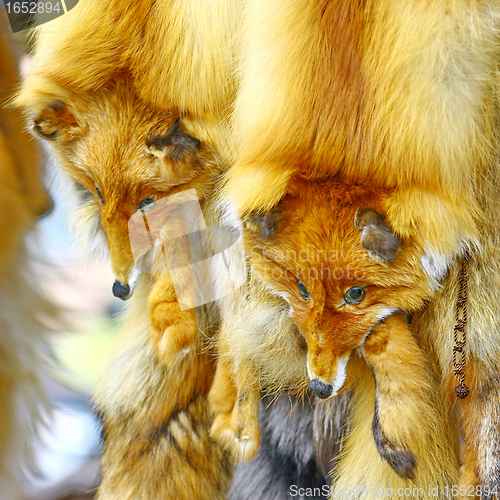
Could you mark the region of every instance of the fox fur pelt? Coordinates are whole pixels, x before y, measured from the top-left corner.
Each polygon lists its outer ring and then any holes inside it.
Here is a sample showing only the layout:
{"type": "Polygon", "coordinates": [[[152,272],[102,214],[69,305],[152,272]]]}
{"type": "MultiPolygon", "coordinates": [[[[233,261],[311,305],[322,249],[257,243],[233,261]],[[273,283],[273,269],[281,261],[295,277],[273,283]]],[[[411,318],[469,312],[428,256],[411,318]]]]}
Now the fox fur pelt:
{"type": "MultiPolygon", "coordinates": [[[[279,1],[251,0],[246,5],[239,93],[235,106],[237,158],[228,175],[224,193],[227,198],[228,218],[252,223],[259,217],[268,221],[280,200],[298,187],[297,178],[320,179],[331,177],[387,191],[381,198],[380,213],[395,237],[418,249],[419,274],[423,270],[429,298],[424,308],[412,309],[410,298],[406,311],[413,313],[413,324],[420,343],[431,359],[435,356],[437,373],[441,373],[445,405],[456,407],[460,429],[454,437],[456,444],[462,435],[459,495],[488,499],[500,490],[497,428],[500,421],[498,374],[500,370],[500,318],[496,306],[500,299],[500,259],[498,255],[499,186],[498,125],[499,112],[500,6],[496,0],[421,1],[417,0],[365,0],[279,1]],[[463,400],[456,399],[453,355],[459,273],[466,254],[470,254],[467,309],[466,380],[471,393],[463,400]]],[[[370,438],[370,416],[361,412],[353,420],[352,438],[338,469],[338,485],[363,484],[367,477],[379,477],[376,462],[365,463],[363,442],[370,438]]],[[[357,389],[366,395],[357,402],[359,409],[370,407],[370,374],[360,380],[357,389]]],[[[253,344],[252,360],[260,359],[253,344]]],[[[281,378],[278,365],[273,379],[281,378]]],[[[252,345],[252,338],[244,338],[245,345],[252,345]]],[[[314,214],[314,204],[307,207],[314,214]]]]}
{"type": "Polygon", "coordinates": [[[300,387],[307,383],[320,397],[328,398],[347,388],[353,391],[351,430],[333,474],[334,488],[346,497],[370,497],[374,489],[390,497],[411,487],[425,498],[432,498],[431,488],[438,488],[445,498],[451,498],[451,486],[456,483],[458,469],[456,427],[449,407],[440,396],[436,373],[417,341],[405,313],[421,309],[429,296],[428,285],[432,281],[419,266],[419,250],[407,242],[399,242],[381,222],[368,224],[370,234],[365,235],[355,226],[356,216],[364,224],[359,208],[378,209],[381,191],[370,187],[342,183],[332,179],[314,182],[295,179],[289,193],[271,213],[248,220],[245,237],[250,258],[252,279],[246,298],[233,324],[219,335],[219,366],[211,394],[212,407],[218,413],[212,429],[212,434],[242,458],[250,458],[259,444],[259,430],[255,415],[255,393],[262,389],[278,391],[288,386],[300,387]],[[374,258],[361,246],[375,240],[381,249],[395,252],[394,261],[387,262],[374,258]],[[236,384],[236,393],[226,390],[223,375],[229,373],[236,384]],[[357,290],[362,294],[358,301],[349,299],[348,290],[357,290]],[[384,249],[386,239],[392,246],[384,249]]]}
{"type": "Polygon", "coordinates": [[[205,398],[216,366],[208,345],[217,328],[217,312],[211,307],[180,311],[167,273],[155,273],[155,279],[139,271],[133,260],[127,225],[129,217],[145,203],[189,189],[196,189],[206,224],[217,225],[218,215],[211,202],[215,183],[230,160],[228,118],[234,95],[234,71],[241,4],[240,0],[207,1],[143,0],[136,2],[82,0],[69,13],[40,27],[31,71],[17,99],[36,134],[45,139],[66,177],[76,203],[75,222],[80,234],[110,250],[113,272],[122,289],[121,298],[128,298],[137,284],[123,334],[130,332],[131,344],[124,339],[95,399],[104,423],[103,480],[98,499],[173,498],[200,499],[225,497],[233,466],[219,446],[207,434],[212,418],[205,398]],[[123,383],[124,371],[128,375],[118,398],[115,388],[123,383]]]}

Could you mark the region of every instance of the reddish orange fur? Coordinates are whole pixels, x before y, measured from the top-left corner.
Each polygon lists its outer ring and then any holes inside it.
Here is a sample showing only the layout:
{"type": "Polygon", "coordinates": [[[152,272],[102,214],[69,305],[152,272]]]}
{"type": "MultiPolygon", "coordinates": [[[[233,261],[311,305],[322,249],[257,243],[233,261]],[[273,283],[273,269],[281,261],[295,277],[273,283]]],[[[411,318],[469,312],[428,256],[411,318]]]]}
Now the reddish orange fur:
{"type": "MultiPolygon", "coordinates": [[[[354,224],[357,214],[363,209],[380,210],[392,195],[391,191],[336,181],[311,182],[298,178],[292,180],[287,194],[270,215],[248,220],[246,235],[247,248],[252,264],[252,271],[270,291],[288,302],[291,316],[306,341],[309,377],[334,386],[334,393],[341,388],[349,387],[359,376],[352,373],[353,363],[348,365],[347,374],[339,361],[349,359],[353,350],[365,349],[365,357],[372,367],[380,390],[394,393],[386,400],[377,398],[381,423],[394,438],[400,450],[417,448],[421,465],[427,452],[419,446],[419,437],[427,433],[431,436],[442,424],[442,414],[429,403],[435,395],[424,389],[425,396],[410,405],[402,403],[409,395],[433,385],[426,362],[405,321],[394,316],[387,320],[387,327],[379,322],[396,311],[417,312],[430,297],[430,279],[420,267],[418,246],[411,240],[403,240],[391,264],[376,261],[362,246],[360,230],[354,224]],[[401,412],[401,407],[406,407],[407,416],[401,419],[415,425],[421,418],[423,427],[420,431],[410,430],[401,421],[399,430],[387,417],[393,411],[401,412]],[[359,305],[348,305],[342,297],[353,286],[366,286],[366,295],[359,305]],[[299,290],[299,280],[305,285],[311,298],[304,298],[299,290]],[[399,371],[402,359],[406,360],[407,369],[404,374],[399,371]],[[396,390],[395,380],[401,381],[396,390]],[[343,383],[349,373],[348,384],[343,383]]],[[[234,448],[234,438],[238,441],[237,454],[242,458],[249,458],[257,449],[259,431],[255,427],[255,395],[260,389],[255,371],[256,363],[249,358],[234,368],[233,375],[238,391],[233,400],[217,401],[217,390],[213,389],[212,405],[219,413],[211,432],[230,448],[234,448]]],[[[430,480],[441,481],[440,475],[421,467],[420,485],[430,480]]],[[[219,392],[228,391],[223,386],[232,382],[218,374],[219,392]]],[[[232,351],[230,338],[221,344],[223,352],[232,351]]],[[[414,472],[411,466],[403,475],[413,476],[414,472]]],[[[431,454],[432,440],[426,443],[431,454]]],[[[220,367],[228,362],[222,357],[220,367]]],[[[232,369],[225,367],[225,374],[232,369]]]]}
{"type": "Polygon", "coordinates": [[[356,212],[364,208],[380,209],[383,199],[391,197],[389,192],[350,184],[305,182],[298,180],[293,183],[292,191],[278,206],[277,210],[282,212],[277,233],[265,239],[256,234],[250,236],[249,246],[252,251],[252,268],[275,293],[287,298],[291,308],[291,316],[308,343],[309,370],[327,383],[332,383],[335,373],[336,361],[350,352],[354,346],[359,346],[379,317],[389,314],[384,310],[418,310],[429,296],[427,278],[420,268],[416,249],[408,242],[403,243],[392,265],[375,262],[359,244],[360,234],[354,223],[356,212]],[[342,297],[348,288],[368,283],[367,295],[361,307],[343,304],[342,297]],[[297,278],[303,282],[313,298],[308,301],[303,300],[297,287],[297,278]]]}

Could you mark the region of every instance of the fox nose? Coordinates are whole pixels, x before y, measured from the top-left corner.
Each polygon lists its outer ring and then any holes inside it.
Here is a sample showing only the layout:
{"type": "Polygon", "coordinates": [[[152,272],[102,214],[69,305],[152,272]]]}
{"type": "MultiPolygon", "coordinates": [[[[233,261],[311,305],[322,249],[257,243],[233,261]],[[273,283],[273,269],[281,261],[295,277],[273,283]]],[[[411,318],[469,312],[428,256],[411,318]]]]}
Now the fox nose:
{"type": "Polygon", "coordinates": [[[327,398],[332,394],[333,390],[332,385],[327,384],[316,378],[311,380],[309,384],[309,388],[316,393],[316,395],[323,399],[327,398]]]}
{"type": "Polygon", "coordinates": [[[130,286],[127,284],[123,284],[118,281],[115,281],[113,285],[112,290],[114,296],[123,300],[127,300],[130,296],[130,286]]]}

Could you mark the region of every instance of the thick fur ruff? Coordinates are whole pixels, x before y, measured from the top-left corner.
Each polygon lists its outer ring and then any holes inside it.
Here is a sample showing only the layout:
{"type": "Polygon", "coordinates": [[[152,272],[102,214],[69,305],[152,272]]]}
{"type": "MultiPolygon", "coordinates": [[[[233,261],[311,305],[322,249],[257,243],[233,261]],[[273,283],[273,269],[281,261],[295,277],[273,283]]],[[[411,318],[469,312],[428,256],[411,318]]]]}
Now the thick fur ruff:
{"type": "Polygon", "coordinates": [[[210,405],[216,417],[211,430],[212,436],[229,450],[236,459],[243,460],[252,458],[257,452],[260,440],[260,434],[258,422],[258,406],[261,392],[268,393],[276,396],[293,387],[301,394],[306,390],[306,345],[290,317],[287,303],[266,290],[264,285],[250,273],[247,286],[230,291],[221,302],[221,323],[217,340],[218,363],[214,382],[209,394],[210,405]]]}
{"type": "MultiPolygon", "coordinates": [[[[234,315],[228,321],[228,314],[224,314],[225,326],[221,331],[218,338],[219,356],[223,364],[226,357],[237,367],[245,363],[247,359],[251,359],[260,378],[260,385],[271,394],[278,394],[287,388],[300,385],[307,375],[306,366],[306,344],[290,317],[288,304],[284,300],[269,293],[258,279],[251,275],[246,291],[246,297],[241,297],[234,315]]],[[[234,296],[228,294],[228,300],[232,300],[234,296]]]]}
{"type": "MultiPolygon", "coordinates": [[[[131,302],[120,337],[119,346],[95,395],[95,404],[104,424],[103,480],[97,496],[100,500],[134,500],[138,498],[224,499],[229,488],[232,465],[225,452],[207,436],[212,420],[207,404],[206,396],[213,374],[214,357],[204,351],[203,342],[198,343],[196,351],[187,354],[175,364],[168,366],[159,357],[149,339],[148,316],[143,304],[148,287],[141,283],[131,302]]],[[[199,321],[209,325],[208,313],[200,314],[199,321]]]]}

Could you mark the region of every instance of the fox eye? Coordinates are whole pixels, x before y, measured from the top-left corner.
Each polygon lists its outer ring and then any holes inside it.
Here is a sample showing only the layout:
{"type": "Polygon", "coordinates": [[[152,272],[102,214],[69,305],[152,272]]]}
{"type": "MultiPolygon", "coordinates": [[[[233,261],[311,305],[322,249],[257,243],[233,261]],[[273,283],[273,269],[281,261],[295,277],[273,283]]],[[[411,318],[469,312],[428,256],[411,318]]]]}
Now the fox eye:
{"type": "Polygon", "coordinates": [[[344,300],[349,304],[358,304],[364,299],[365,295],[365,287],[356,286],[347,290],[344,295],[344,300]]]}
{"type": "Polygon", "coordinates": [[[105,205],[105,201],[98,187],[96,187],[96,192],[99,199],[102,204],[105,205]]]}
{"type": "Polygon", "coordinates": [[[138,209],[141,210],[147,211],[151,209],[155,206],[156,202],[155,201],[152,197],[147,197],[140,201],[139,206],[138,204],[138,209]]]}
{"type": "Polygon", "coordinates": [[[74,187],[78,196],[80,201],[84,203],[91,201],[94,199],[93,195],[85,186],[80,183],[76,181],[74,181],[74,187]]]}
{"type": "Polygon", "coordinates": [[[304,300],[310,300],[311,298],[311,296],[309,292],[303,282],[299,280],[297,280],[297,282],[298,288],[304,300]]]}

